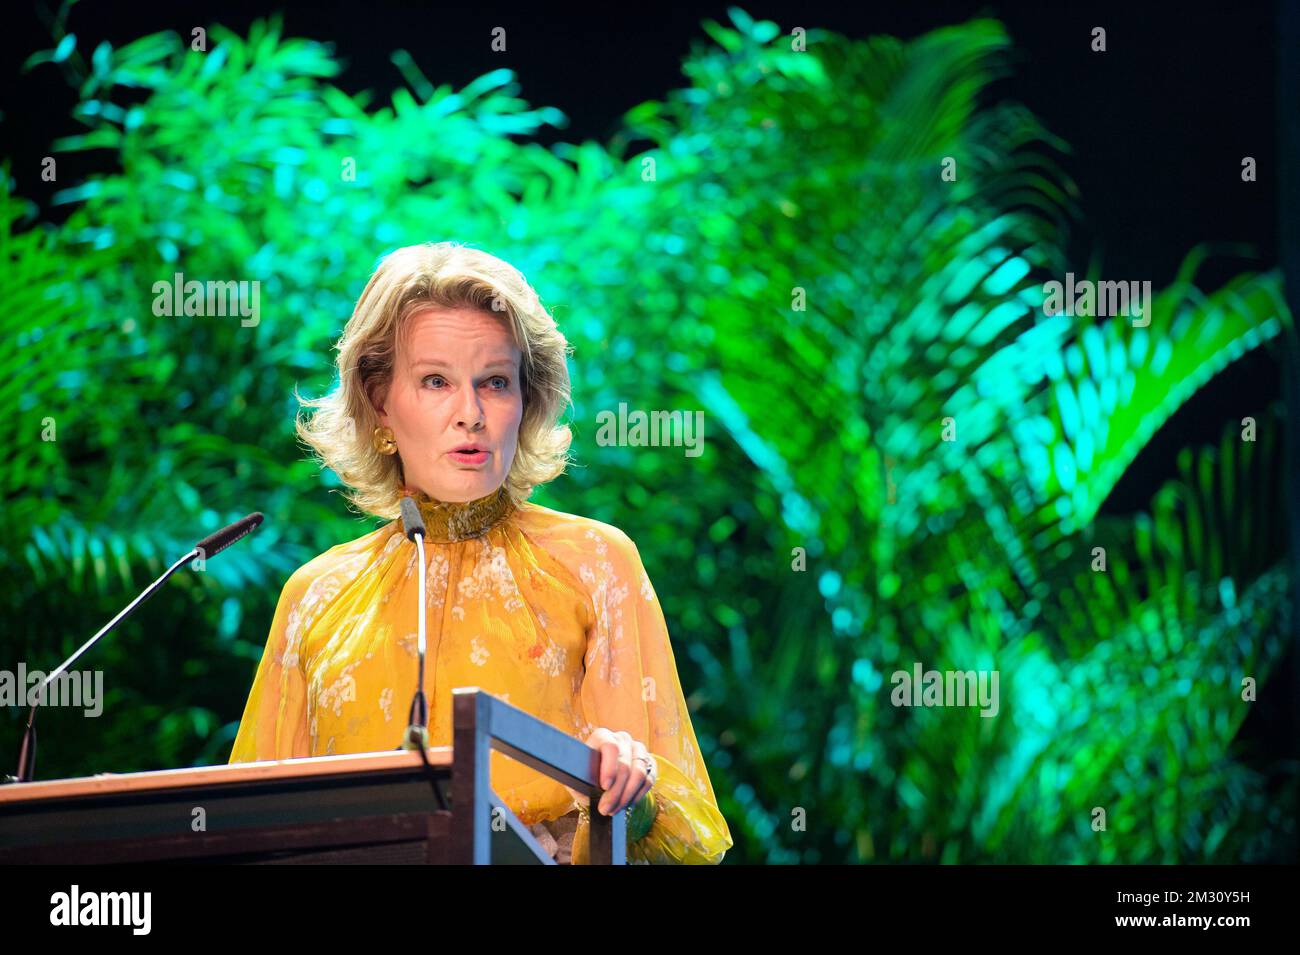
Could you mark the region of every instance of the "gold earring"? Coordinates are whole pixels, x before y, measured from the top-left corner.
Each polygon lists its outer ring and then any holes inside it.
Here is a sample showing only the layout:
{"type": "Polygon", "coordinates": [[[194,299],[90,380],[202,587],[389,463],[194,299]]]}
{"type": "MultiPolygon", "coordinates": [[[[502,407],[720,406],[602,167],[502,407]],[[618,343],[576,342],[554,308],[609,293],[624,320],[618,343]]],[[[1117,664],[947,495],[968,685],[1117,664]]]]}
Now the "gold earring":
{"type": "Polygon", "coordinates": [[[391,428],[386,426],[375,427],[372,437],[372,441],[373,445],[378,452],[382,454],[389,455],[396,453],[397,448],[395,439],[395,435],[391,428]]]}

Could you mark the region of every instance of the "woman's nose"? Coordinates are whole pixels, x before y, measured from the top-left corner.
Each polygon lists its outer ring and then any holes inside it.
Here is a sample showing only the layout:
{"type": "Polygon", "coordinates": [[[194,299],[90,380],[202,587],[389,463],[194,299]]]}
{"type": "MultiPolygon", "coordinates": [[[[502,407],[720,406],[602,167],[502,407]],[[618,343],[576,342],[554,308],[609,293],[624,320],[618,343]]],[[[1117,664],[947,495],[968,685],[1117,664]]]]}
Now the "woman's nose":
{"type": "Polygon", "coordinates": [[[482,407],[477,394],[472,387],[462,390],[462,398],[459,413],[460,424],[471,428],[477,425],[482,419],[482,407]]]}

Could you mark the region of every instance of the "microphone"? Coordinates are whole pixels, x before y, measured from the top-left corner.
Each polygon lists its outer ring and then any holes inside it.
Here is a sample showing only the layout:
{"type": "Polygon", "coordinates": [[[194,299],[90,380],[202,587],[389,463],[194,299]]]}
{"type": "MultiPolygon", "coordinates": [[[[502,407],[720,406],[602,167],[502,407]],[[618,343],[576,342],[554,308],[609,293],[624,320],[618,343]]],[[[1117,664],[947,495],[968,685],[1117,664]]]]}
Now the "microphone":
{"type": "Polygon", "coordinates": [[[417,546],[419,590],[418,616],[417,621],[418,670],[417,687],[410,711],[408,727],[399,748],[407,750],[419,750],[422,755],[429,745],[428,732],[428,706],[424,691],[424,680],[426,649],[426,566],[424,546],[426,532],[424,522],[418,506],[410,495],[402,498],[400,505],[405,535],[417,546]]]}
{"type": "Polygon", "coordinates": [[[160,585],[182,566],[197,557],[207,560],[253,531],[264,521],[262,513],[254,512],[203,539],[195,548],[172,565],[115,617],[55,670],[48,675],[36,690],[36,701],[32,704],[20,751],[17,775],[0,777],[1,783],[19,783],[31,781],[34,776],[37,738],[33,727],[37,708],[43,699],[46,688],[85,652],[158,589],[160,585]]]}
{"type": "Polygon", "coordinates": [[[194,549],[199,552],[206,558],[214,556],[256,529],[263,521],[263,515],[259,512],[254,512],[204,538],[194,549]]]}

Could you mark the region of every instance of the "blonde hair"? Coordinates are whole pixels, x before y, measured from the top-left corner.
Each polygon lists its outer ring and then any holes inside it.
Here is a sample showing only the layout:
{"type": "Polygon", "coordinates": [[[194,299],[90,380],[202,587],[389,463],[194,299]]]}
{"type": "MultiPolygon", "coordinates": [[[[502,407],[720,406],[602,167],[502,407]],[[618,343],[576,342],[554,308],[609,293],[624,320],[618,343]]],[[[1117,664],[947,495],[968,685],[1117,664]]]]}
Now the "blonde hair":
{"type": "Polygon", "coordinates": [[[317,409],[310,419],[296,418],[295,430],[324,466],[333,470],[348,488],[344,497],[359,510],[384,518],[400,517],[401,454],[383,455],[372,445],[372,433],[380,423],[369,395],[392,381],[398,338],[413,315],[430,307],[471,307],[504,318],[521,353],[520,380],[523,401],[516,454],[504,484],[516,505],[524,503],[535,488],[560,476],[567,468],[572,431],[557,421],[571,399],[566,358],[573,350],[531,285],[517,269],[491,254],[453,242],[427,243],[399,248],[384,258],[371,276],[336,346],[339,383],[335,391],[320,400],[295,396],[303,407],[317,409]]]}

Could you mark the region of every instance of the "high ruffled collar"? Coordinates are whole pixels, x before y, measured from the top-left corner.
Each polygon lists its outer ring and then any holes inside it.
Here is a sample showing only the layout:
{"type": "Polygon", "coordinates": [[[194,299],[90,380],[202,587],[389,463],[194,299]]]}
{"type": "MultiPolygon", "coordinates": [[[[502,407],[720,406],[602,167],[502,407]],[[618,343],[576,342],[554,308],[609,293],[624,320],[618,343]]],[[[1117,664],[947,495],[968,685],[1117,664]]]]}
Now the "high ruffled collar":
{"type": "Polygon", "coordinates": [[[430,542],[449,543],[478,537],[505,521],[516,508],[504,484],[494,492],[478,499],[466,502],[442,502],[416,489],[403,487],[403,494],[410,494],[419,506],[426,528],[426,540],[430,542]]]}

